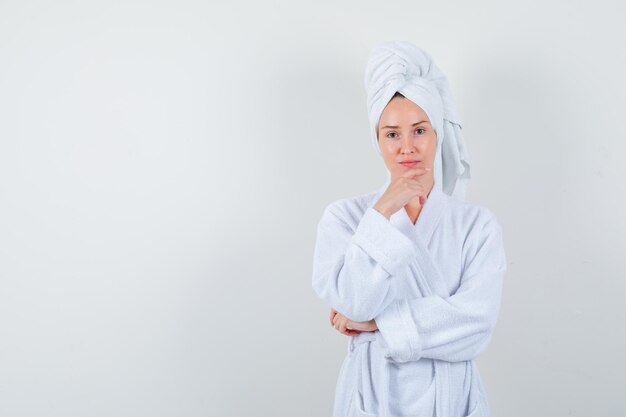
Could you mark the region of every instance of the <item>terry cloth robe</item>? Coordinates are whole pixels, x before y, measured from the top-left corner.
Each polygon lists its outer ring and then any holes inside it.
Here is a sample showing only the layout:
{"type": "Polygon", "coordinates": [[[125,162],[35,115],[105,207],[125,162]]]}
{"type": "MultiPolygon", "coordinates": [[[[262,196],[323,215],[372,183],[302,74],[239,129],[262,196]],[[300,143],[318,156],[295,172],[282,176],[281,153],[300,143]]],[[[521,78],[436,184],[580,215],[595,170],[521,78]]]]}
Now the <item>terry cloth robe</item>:
{"type": "Polygon", "coordinates": [[[318,296],[327,304],[353,321],[376,320],[378,330],[348,337],[347,354],[340,369],[336,386],[333,417],[490,417],[490,409],[484,387],[474,359],[486,348],[492,336],[499,312],[506,261],[501,228],[493,212],[483,206],[471,204],[446,194],[435,186],[431,191],[414,225],[403,207],[388,219],[372,207],[386,189],[386,184],[375,192],[336,200],[326,207],[318,224],[313,266],[312,285],[318,296]]]}

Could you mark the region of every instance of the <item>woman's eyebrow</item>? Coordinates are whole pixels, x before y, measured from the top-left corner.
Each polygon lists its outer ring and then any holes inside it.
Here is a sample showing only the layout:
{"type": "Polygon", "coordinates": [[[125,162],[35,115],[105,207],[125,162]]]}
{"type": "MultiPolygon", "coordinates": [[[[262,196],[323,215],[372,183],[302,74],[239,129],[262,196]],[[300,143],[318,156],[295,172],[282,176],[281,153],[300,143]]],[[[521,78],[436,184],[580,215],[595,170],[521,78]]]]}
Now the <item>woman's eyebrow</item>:
{"type": "MultiPolygon", "coordinates": [[[[400,127],[398,126],[394,126],[388,125],[383,127],[380,129],[385,129],[387,128],[392,129],[396,129],[400,127]]],[[[414,126],[418,125],[422,123],[428,123],[427,119],[422,121],[417,122],[411,125],[414,126]]]]}

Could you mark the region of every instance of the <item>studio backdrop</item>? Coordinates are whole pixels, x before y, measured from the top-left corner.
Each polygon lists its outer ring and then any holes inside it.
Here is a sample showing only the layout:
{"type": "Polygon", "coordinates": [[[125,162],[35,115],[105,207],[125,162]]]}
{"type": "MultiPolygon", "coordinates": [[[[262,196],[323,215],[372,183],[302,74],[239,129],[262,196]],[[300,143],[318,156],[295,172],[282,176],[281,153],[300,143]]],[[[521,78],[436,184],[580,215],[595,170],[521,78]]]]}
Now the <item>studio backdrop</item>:
{"type": "Polygon", "coordinates": [[[325,206],[334,200],[375,190],[386,178],[386,169],[370,143],[363,74],[371,46],[386,40],[407,40],[427,50],[447,75],[460,116],[473,171],[465,200],[491,208],[501,222],[508,264],[499,319],[491,343],[477,360],[494,416],[622,416],[626,408],[623,389],[626,314],[622,300],[626,287],[623,263],[626,229],[623,215],[626,141],[622,132],[622,111],[626,108],[623,4],[604,0],[588,4],[567,2],[300,2],[102,1],[84,2],[8,1],[0,2],[0,415],[4,417],[330,416],[339,367],[346,351],[347,338],[328,325],[329,309],[310,287],[316,227],[325,206]]]}

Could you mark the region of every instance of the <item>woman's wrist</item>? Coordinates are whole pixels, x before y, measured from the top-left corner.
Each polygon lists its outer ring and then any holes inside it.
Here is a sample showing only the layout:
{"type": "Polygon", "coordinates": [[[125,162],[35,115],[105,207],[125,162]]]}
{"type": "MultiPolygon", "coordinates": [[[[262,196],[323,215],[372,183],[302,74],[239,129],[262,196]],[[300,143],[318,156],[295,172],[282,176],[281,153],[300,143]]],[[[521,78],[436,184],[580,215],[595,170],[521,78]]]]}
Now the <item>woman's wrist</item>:
{"type": "Polygon", "coordinates": [[[391,216],[391,213],[389,213],[389,210],[376,204],[376,205],[373,206],[374,209],[380,213],[389,220],[391,216]]]}

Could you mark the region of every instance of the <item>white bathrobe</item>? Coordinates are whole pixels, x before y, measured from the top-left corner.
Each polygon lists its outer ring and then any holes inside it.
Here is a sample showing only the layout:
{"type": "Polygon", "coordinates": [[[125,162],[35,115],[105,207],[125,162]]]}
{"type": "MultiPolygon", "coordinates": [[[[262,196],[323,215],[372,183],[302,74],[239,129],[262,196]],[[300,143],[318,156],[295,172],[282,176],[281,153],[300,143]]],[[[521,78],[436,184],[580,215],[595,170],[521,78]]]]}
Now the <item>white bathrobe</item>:
{"type": "Polygon", "coordinates": [[[375,320],[379,330],[348,337],[348,349],[337,380],[333,417],[490,417],[490,409],[483,384],[474,360],[487,347],[495,327],[500,307],[503,279],[507,267],[501,228],[493,212],[483,206],[468,203],[446,194],[434,186],[414,225],[403,208],[388,219],[372,207],[387,188],[389,181],[374,192],[335,201],[326,206],[318,225],[313,267],[312,287],[322,300],[353,321],[375,320]]]}

